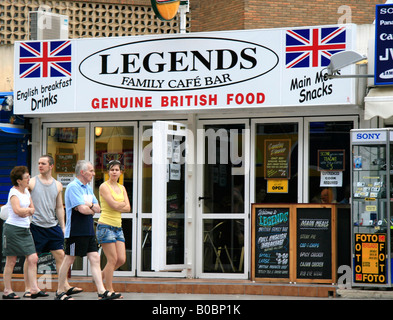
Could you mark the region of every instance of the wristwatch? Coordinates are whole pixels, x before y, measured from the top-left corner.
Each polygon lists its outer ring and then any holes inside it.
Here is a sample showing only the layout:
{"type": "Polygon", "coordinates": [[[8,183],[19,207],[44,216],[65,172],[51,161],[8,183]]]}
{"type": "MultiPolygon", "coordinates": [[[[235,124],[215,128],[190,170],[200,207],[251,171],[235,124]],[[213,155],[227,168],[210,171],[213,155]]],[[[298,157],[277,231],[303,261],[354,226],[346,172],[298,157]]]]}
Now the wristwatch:
{"type": "Polygon", "coordinates": [[[90,207],[91,211],[93,209],[94,205],[94,203],[92,203],[92,205],[90,207]]]}

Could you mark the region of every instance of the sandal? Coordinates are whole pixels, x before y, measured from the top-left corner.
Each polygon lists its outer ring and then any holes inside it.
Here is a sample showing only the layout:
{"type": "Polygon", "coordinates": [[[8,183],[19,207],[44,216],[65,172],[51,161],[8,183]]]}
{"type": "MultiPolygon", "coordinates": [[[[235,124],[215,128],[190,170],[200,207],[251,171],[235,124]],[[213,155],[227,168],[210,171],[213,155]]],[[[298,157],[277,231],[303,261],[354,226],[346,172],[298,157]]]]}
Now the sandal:
{"type": "Polygon", "coordinates": [[[3,295],[2,298],[2,299],[6,299],[13,300],[20,299],[20,297],[18,296],[13,292],[7,295],[3,295]]]}
{"type": "Polygon", "coordinates": [[[56,294],[54,300],[75,300],[70,296],[69,296],[64,292],[63,292],[59,294],[58,295],[56,291],[56,294]]]}
{"type": "Polygon", "coordinates": [[[26,291],[23,295],[24,298],[31,298],[31,294],[30,291],[26,291]]]}
{"type": "Polygon", "coordinates": [[[68,296],[75,294],[77,294],[83,292],[83,289],[78,288],[74,287],[72,287],[66,291],[65,294],[68,296]]]}
{"type": "Polygon", "coordinates": [[[34,294],[30,294],[32,295],[30,296],[33,300],[34,299],[42,297],[46,297],[50,295],[42,291],[40,291],[34,294]]]}
{"type": "Polygon", "coordinates": [[[116,299],[122,296],[121,295],[121,294],[113,292],[111,292],[107,290],[102,294],[98,294],[99,300],[109,300],[116,299]]]}

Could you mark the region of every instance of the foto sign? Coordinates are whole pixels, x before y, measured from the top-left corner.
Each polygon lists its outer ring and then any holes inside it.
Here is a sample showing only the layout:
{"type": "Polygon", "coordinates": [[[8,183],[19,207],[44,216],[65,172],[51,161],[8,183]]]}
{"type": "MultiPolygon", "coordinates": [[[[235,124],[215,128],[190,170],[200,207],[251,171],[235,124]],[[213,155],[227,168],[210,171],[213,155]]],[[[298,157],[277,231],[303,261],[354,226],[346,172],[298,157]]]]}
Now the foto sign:
{"type": "Polygon", "coordinates": [[[375,39],[375,64],[374,77],[375,85],[393,85],[393,4],[382,4],[380,5],[376,5],[376,13],[375,28],[376,32],[375,39]]]}

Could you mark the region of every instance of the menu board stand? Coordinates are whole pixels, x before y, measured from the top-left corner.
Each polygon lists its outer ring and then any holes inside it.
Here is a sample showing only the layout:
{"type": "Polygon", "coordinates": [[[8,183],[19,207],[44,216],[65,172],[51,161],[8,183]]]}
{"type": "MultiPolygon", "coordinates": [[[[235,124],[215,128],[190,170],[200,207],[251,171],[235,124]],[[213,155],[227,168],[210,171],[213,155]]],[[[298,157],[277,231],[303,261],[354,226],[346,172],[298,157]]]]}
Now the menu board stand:
{"type": "Polygon", "coordinates": [[[252,280],[262,280],[266,282],[288,282],[291,273],[290,266],[290,258],[294,255],[291,253],[292,247],[290,237],[291,234],[290,229],[291,209],[292,205],[276,205],[278,204],[266,205],[252,204],[252,280]]]}
{"type": "Polygon", "coordinates": [[[337,261],[336,257],[337,253],[336,232],[336,204],[327,205],[321,204],[300,204],[295,206],[296,208],[295,214],[296,226],[295,234],[296,242],[295,248],[296,264],[296,282],[319,283],[335,283],[336,279],[337,261]]]}
{"type": "Polygon", "coordinates": [[[337,221],[337,204],[252,204],[252,248],[251,277],[252,281],[302,283],[336,283],[337,273],[337,221]]]}

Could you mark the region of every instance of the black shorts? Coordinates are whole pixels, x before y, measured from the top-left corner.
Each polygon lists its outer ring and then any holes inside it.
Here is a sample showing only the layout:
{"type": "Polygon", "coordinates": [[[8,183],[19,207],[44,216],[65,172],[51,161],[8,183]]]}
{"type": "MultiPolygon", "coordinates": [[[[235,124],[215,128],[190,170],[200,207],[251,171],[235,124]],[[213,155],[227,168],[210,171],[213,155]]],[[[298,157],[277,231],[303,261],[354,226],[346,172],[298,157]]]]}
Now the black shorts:
{"type": "Polygon", "coordinates": [[[66,255],[83,257],[87,255],[87,253],[92,252],[98,252],[98,247],[97,243],[96,238],[95,236],[77,236],[75,237],[71,237],[66,239],[65,244],[66,242],[65,249],[65,253],[66,255]]]}
{"type": "Polygon", "coordinates": [[[37,253],[41,253],[59,250],[64,250],[64,235],[62,229],[58,225],[54,227],[49,228],[45,228],[31,224],[30,229],[34,240],[37,253]]]}

